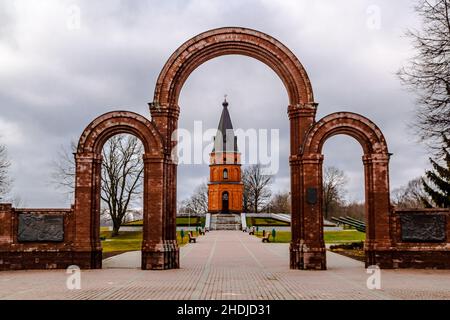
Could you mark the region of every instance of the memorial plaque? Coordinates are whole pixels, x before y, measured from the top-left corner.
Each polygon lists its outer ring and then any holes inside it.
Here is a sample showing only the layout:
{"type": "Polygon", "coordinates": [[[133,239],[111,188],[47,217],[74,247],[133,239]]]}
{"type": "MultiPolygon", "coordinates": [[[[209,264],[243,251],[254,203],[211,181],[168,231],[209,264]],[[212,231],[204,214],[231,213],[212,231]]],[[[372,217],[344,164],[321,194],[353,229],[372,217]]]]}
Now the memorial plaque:
{"type": "Polygon", "coordinates": [[[307,188],[307,200],[308,204],[309,204],[313,205],[317,203],[317,188],[307,188]]]}
{"type": "Polygon", "coordinates": [[[443,215],[434,214],[430,215],[420,214],[400,214],[402,242],[446,242],[446,217],[443,215]]]}
{"type": "Polygon", "coordinates": [[[40,215],[24,213],[19,215],[18,226],[18,242],[60,242],[64,241],[64,216],[48,215],[40,215]]]}

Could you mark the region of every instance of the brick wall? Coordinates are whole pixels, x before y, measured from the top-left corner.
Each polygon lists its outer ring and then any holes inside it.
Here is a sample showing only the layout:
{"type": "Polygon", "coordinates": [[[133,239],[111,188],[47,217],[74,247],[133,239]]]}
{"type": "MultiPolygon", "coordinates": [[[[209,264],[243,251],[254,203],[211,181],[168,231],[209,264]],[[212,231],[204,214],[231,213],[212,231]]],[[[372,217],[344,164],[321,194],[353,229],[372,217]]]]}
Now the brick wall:
{"type": "Polygon", "coordinates": [[[74,214],[73,209],[21,209],[13,208],[11,204],[0,204],[0,270],[31,269],[42,269],[65,268],[74,263],[74,257],[72,248],[74,233],[74,214]],[[64,223],[64,240],[61,242],[20,242],[18,236],[18,223],[20,214],[28,214],[40,216],[44,215],[57,216],[62,216],[64,223]]]}
{"type": "MultiPolygon", "coordinates": [[[[445,269],[450,269],[450,209],[397,209],[393,208],[391,215],[391,231],[393,242],[393,251],[386,256],[392,260],[392,268],[422,268],[445,269]],[[419,216],[440,216],[444,223],[443,225],[445,236],[442,240],[431,240],[425,241],[405,239],[405,230],[401,226],[411,216],[419,216]]],[[[424,228],[423,233],[434,233],[434,229],[439,228],[439,225],[431,225],[424,228]]],[[[415,224],[414,220],[411,223],[415,224]]]]}

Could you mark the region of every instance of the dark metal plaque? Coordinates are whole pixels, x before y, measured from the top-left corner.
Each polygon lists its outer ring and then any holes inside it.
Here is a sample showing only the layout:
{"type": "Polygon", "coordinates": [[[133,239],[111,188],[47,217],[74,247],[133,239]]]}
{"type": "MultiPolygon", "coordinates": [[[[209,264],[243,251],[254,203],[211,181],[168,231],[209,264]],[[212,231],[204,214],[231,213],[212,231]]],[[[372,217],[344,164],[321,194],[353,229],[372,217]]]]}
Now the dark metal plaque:
{"type": "Polygon", "coordinates": [[[309,204],[313,205],[317,203],[317,188],[307,188],[307,200],[308,204],[309,204]]]}
{"type": "Polygon", "coordinates": [[[19,215],[18,226],[18,242],[60,242],[64,241],[64,216],[46,215],[40,215],[24,213],[19,215]]]}
{"type": "Polygon", "coordinates": [[[434,214],[430,215],[420,214],[402,214],[400,216],[402,241],[407,242],[446,242],[446,217],[443,215],[434,214]]]}

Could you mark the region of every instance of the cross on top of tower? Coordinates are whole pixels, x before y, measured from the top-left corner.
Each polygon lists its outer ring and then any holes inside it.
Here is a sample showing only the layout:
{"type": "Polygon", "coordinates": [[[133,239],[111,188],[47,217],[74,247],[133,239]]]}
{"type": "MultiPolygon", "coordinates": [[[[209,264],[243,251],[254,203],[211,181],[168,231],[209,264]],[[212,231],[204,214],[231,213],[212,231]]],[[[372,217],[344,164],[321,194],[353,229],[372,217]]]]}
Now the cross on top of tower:
{"type": "Polygon", "coordinates": [[[227,107],[228,106],[227,97],[229,95],[225,94],[224,97],[224,101],[222,105],[224,106],[222,107],[227,107]]]}

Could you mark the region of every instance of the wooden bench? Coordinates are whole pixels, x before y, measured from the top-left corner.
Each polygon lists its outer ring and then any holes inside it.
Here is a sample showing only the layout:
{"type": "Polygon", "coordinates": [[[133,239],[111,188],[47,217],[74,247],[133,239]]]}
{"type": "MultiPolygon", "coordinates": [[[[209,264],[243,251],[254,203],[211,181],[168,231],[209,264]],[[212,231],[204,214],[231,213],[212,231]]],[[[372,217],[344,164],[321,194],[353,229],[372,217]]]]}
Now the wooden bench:
{"type": "Polygon", "coordinates": [[[198,233],[200,234],[198,235],[205,235],[205,233],[204,229],[199,229],[198,233]]]}
{"type": "Polygon", "coordinates": [[[194,242],[192,243],[196,243],[196,240],[197,238],[193,236],[193,234],[191,230],[188,234],[189,239],[189,243],[194,242]]]}
{"type": "Polygon", "coordinates": [[[253,228],[249,231],[249,235],[255,235],[255,229],[253,228]]]}
{"type": "Polygon", "coordinates": [[[268,232],[267,231],[266,235],[263,236],[262,240],[263,244],[265,242],[269,243],[270,241],[269,239],[271,234],[268,232]]]}

